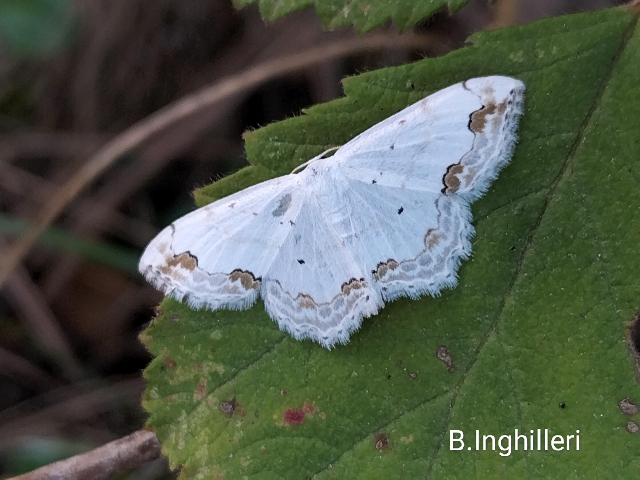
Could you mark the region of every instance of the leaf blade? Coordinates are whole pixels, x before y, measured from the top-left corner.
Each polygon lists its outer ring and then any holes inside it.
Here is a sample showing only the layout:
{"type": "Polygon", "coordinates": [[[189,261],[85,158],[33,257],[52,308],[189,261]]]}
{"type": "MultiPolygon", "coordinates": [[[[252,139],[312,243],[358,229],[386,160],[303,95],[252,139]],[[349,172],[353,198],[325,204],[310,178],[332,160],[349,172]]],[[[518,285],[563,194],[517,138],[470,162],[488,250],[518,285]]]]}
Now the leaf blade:
{"type": "Polygon", "coordinates": [[[640,115],[634,103],[627,100],[638,66],[632,60],[640,49],[635,15],[621,8],[545,20],[528,26],[488,32],[475,36],[475,44],[442,57],[360,75],[345,81],[345,98],[313,107],[304,116],[270,125],[245,136],[251,164],[280,174],[327,148],[341,142],[432,91],[472,76],[503,73],[524,79],[528,94],[515,157],[486,195],[474,204],[474,258],[461,266],[459,286],[436,299],[400,300],[388,304],[378,316],[367,319],[348,345],[329,352],[310,342],[298,342],[279,332],[260,304],[245,312],[193,312],[171,300],[162,303],[163,314],[144,334],[149,349],[158,356],[145,373],[149,383],[144,405],[172,463],[184,463],[184,477],[260,475],[275,478],[350,476],[378,464],[380,472],[400,471],[407,464],[406,477],[445,476],[450,472],[549,475],[609,468],[623,476],[637,466],[617,402],[619,396],[640,397],[624,342],[624,322],[630,318],[638,283],[632,273],[640,266],[633,255],[638,221],[619,226],[640,204],[637,192],[638,166],[629,162],[638,145],[629,128],[640,115]],[[579,428],[608,440],[602,444],[586,433],[578,455],[524,455],[521,450],[504,459],[496,452],[449,452],[447,428],[502,434],[514,429],[542,428],[552,422],[564,436],[579,428]],[[602,250],[621,267],[589,270],[591,263],[601,268],[589,239],[602,237],[602,250]],[[601,182],[611,191],[622,187],[629,202],[623,209],[602,192],[601,182]],[[435,353],[442,344],[452,353],[455,371],[451,374],[435,353]],[[289,425],[284,420],[287,409],[308,409],[301,424],[289,425]],[[233,398],[239,403],[231,418],[220,411],[220,403],[233,398]],[[612,308],[598,291],[606,284],[617,295],[612,308]],[[377,450],[373,440],[381,432],[388,436],[390,446],[377,450]],[[602,179],[600,157],[614,155],[606,177],[602,179]],[[586,374],[585,389],[575,388],[575,372],[586,374]],[[615,149],[611,147],[611,133],[600,124],[616,125],[615,149]],[[607,421],[600,426],[597,418],[580,427],[597,412],[607,421]],[[603,378],[589,378],[588,369],[600,372],[603,378]],[[561,297],[562,288],[573,292],[568,298],[561,297]],[[571,247],[580,238],[577,254],[571,247]]]}

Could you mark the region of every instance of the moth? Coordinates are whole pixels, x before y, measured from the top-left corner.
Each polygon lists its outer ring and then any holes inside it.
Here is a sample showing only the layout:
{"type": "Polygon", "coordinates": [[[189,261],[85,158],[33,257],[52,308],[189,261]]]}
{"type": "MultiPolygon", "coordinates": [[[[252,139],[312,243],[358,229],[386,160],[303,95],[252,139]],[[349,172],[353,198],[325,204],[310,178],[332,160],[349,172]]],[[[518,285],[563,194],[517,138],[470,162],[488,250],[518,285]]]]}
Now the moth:
{"type": "Polygon", "coordinates": [[[360,326],[363,319],[375,314],[389,301],[402,296],[436,295],[444,288],[456,286],[459,263],[470,255],[473,229],[469,204],[482,195],[512,156],[526,87],[521,81],[501,75],[466,80],[434,93],[374,125],[340,147],[328,158],[322,153],[288,175],[269,180],[212,203],[176,220],[149,243],[140,259],[139,270],[160,291],[195,308],[220,309],[246,309],[262,297],[266,311],[279,327],[297,339],[309,338],[328,348],[348,341],[350,334],[360,326]]]}

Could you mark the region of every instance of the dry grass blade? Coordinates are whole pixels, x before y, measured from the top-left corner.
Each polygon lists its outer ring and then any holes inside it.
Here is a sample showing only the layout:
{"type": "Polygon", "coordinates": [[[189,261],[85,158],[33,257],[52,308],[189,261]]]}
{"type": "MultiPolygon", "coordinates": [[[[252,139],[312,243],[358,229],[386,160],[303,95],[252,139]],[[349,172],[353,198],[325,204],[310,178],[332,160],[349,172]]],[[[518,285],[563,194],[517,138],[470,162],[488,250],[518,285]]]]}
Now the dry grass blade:
{"type": "Polygon", "coordinates": [[[58,388],[33,399],[26,401],[0,412],[0,450],[15,443],[18,438],[32,436],[54,431],[60,426],[85,421],[105,412],[119,408],[124,403],[133,405],[138,403],[144,387],[144,381],[138,377],[119,381],[108,385],[95,385],[95,382],[84,382],[58,388]]]}
{"type": "Polygon", "coordinates": [[[0,370],[5,375],[18,381],[23,384],[34,387],[38,387],[44,390],[51,389],[59,385],[59,382],[39,367],[20,356],[4,348],[0,348],[0,370]]]}
{"type": "Polygon", "coordinates": [[[384,33],[375,35],[353,38],[294,54],[256,66],[238,74],[230,76],[210,86],[169,105],[137,123],[105,145],[76,173],[46,205],[39,215],[34,225],[11,248],[0,265],[0,286],[4,284],[9,274],[33,245],[39,236],[82,189],[108,168],[120,156],[136,147],[149,138],[182,119],[227,98],[288,72],[302,69],[333,58],[390,47],[425,48],[432,44],[431,36],[407,35],[384,33]]]}
{"type": "Polygon", "coordinates": [[[14,304],[16,309],[22,313],[22,318],[41,346],[62,368],[64,376],[69,379],[78,379],[84,376],[83,370],[56,319],[37,287],[32,282],[26,271],[20,267],[12,276],[6,286],[7,298],[14,304]]]}

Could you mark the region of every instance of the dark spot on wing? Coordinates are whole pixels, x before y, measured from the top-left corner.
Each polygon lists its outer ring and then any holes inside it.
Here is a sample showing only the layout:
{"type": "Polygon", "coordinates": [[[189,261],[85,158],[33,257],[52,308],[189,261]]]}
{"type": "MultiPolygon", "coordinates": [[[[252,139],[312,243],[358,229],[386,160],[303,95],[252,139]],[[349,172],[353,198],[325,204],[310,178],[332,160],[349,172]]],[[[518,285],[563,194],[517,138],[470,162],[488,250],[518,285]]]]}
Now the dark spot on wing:
{"type": "Polygon", "coordinates": [[[303,264],[305,264],[305,261],[302,259],[297,259],[297,262],[302,265],[303,264]]]}
{"type": "Polygon", "coordinates": [[[273,210],[272,215],[275,217],[283,216],[290,206],[291,202],[291,198],[292,198],[290,193],[286,193],[282,198],[280,198],[279,204],[277,208],[273,210]]]}
{"type": "Polygon", "coordinates": [[[468,129],[474,133],[483,133],[487,120],[487,116],[492,114],[496,111],[497,107],[494,103],[490,103],[483,106],[478,110],[471,113],[469,119],[468,125],[468,129]]]}
{"type": "Polygon", "coordinates": [[[402,206],[398,209],[398,214],[399,214],[403,213],[404,209],[402,206]]]}
{"type": "Polygon", "coordinates": [[[458,164],[453,164],[448,167],[443,177],[444,188],[440,191],[445,194],[450,193],[455,193],[459,188],[461,184],[460,180],[456,175],[463,173],[464,168],[461,164],[457,163],[458,164]]]}
{"type": "Polygon", "coordinates": [[[372,184],[377,184],[377,182],[374,178],[374,180],[372,180],[372,184]]]}
{"type": "Polygon", "coordinates": [[[189,251],[179,254],[167,259],[167,266],[172,267],[179,266],[187,270],[192,271],[197,267],[198,261],[197,257],[188,252],[189,251]]]}
{"type": "Polygon", "coordinates": [[[252,272],[236,269],[230,273],[228,278],[232,282],[240,281],[240,283],[245,290],[253,289],[257,289],[259,286],[260,278],[256,279],[252,272]]]}

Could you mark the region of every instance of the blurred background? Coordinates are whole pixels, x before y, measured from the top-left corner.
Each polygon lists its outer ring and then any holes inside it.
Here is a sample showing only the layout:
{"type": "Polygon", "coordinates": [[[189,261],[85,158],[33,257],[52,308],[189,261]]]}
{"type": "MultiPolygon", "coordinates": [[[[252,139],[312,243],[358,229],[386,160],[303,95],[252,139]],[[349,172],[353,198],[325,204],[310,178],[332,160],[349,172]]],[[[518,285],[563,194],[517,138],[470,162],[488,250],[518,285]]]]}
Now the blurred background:
{"type": "MultiPolygon", "coordinates": [[[[151,358],[136,336],[153,315],[153,309],[162,297],[137,274],[137,260],[147,242],[164,226],[194,208],[190,192],[246,165],[241,133],[300,113],[304,107],[342,95],[340,79],[364,71],[443,54],[464,44],[465,37],[477,30],[526,23],[542,17],[606,7],[621,3],[613,0],[474,0],[451,16],[444,10],[399,36],[390,22],[367,33],[365,40],[348,27],[325,32],[311,7],[265,25],[255,5],[237,11],[228,0],[0,0],[0,249],[6,253],[25,230],[25,226],[56,198],[69,193],[67,181],[102,148],[151,114],[203,88],[216,89],[224,79],[234,75],[249,79],[220,101],[201,106],[149,136],[112,161],[108,169],[84,181],[82,190],[21,260],[0,290],[0,476],[4,478],[93,448],[142,428],[146,419],[139,400],[145,385],[140,373],[151,358]],[[275,71],[267,81],[251,73],[257,65],[271,65],[275,71]],[[310,51],[310,56],[298,65],[282,61],[293,54],[310,51]]],[[[122,478],[173,478],[165,460],[160,459],[123,474],[122,478]]]]}

